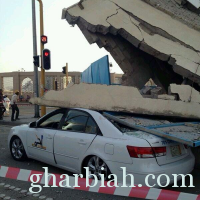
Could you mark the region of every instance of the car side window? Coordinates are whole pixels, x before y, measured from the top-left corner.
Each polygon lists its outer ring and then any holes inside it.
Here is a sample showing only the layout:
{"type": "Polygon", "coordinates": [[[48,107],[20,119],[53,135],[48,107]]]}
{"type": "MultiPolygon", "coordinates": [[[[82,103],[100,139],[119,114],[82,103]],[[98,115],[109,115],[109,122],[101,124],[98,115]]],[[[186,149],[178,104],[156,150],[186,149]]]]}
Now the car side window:
{"type": "Polygon", "coordinates": [[[93,119],[90,117],[89,118],[87,122],[86,129],[86,131],[84,132],[88,133],[97,134],[98,130],[97,126],[93,119]]]}
{"type": "Polygon", "coordinates": [[[53,115],[46,119],[40,123],[39,123],[38,127],[41,128],[47,128],[54,129],[58,129],[59,125],[60,122],[64,114],[65,113],[57,113],[53,115]]]}
{"type": "Polygon", "coordinates": [[[86,126],[87,121],[89,116],[85,113],[80,111],[74,110],[70,110],[67,115],[63,125],[62,126],[62,130],[72,131],[77,132],[85,132],[86,126]]]}

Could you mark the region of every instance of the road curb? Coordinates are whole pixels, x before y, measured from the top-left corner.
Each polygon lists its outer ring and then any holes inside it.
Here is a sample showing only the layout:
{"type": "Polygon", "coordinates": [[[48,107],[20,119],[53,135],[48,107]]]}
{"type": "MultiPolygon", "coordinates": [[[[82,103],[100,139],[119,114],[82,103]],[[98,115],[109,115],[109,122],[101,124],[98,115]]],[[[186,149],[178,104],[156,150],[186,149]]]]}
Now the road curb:
{"type": "MultiPolygon", "coordinates": [[[[98,183],[95,187],[86,187],[86,179],[82,178],[78,178],[78,185],[81,187],[67,187],[65,188],[72,189],[82,190],[84,191],[100,193],[122,196],[140,198],[152,200],[200,200],[200,195],[191,194],[174,191],[153,188],[143,187],[131,187],[133,188],[125,187],[109,187],[107,186],[107,182],[104,182],[104,183],[106,187],[100,187],[100,180],[98,183]]],[[[40,184],[44,184],[44,172],[41,172],[32,170],[28,170],[17,168],[12,167],[0,166],[0,177],[23,181],[30,182],[30,176],[33,174],[41,174],[41,177],[39,182],[40,184]]],[[[59,186],[59,182],[64,179],[59,178],[61,174],[54,174],[56,177],[56,185],[59,186]]],[[[74,185],[75,181],[75,177],[70,177],[69,180],[69,184],[70,186],[74,185]]],[[[50,178],[49,181],[49,185],[52,185],[52,178],[50,178]]],[[[89,180],[90,184],[92,184],[93,180],[91,179],[89,180]]]]}

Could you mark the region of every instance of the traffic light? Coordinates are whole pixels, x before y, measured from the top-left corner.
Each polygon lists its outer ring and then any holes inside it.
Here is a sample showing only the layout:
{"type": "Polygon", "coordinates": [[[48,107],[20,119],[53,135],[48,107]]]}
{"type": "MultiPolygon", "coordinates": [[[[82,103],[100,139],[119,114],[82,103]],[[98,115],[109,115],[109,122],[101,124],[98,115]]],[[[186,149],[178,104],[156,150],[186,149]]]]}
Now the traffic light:
{"type": "Polygon", "coordinates": [[[46,44],[47,42],[47,36],[43,35],[41,37],[41,43],[46,44]]]}
{"type": "Polygon", "coordinates": [[[61,72],[64,74],[66,74],[66,67],[62,67],[63,71],[61,72]]]}
{"type": "Polygon", "coordinates": [[[51,57],[50,50],[46,49],[44,49],[43,52],[42,57],[43,65],[43,69],[48,70],[52,69],[51,68],[51,57]]]}
{"type": "Polygon", "coordinates": [[[40,66],[39,63],[39,56],[33,56],[34,61],[33,62],[35,66],[39,67],[40,66]]]}

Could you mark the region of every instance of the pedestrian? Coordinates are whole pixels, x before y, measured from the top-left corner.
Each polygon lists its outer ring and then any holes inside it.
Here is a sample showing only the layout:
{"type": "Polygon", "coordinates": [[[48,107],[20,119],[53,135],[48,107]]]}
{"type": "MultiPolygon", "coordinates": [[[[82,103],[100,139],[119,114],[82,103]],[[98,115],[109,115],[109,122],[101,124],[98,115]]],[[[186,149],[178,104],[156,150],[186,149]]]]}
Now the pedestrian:
{"type": "Polygon", "coordinates": [[[11,105],[12,110],[11,121],[21,120],[19,118],[19,109],[17,105],[17,97],[19,94],[19,92],[20,91],[16,90],[11,99],[10,105],[11,105]],[[15,114],[15,110],[16,112],[16,117],[15,114]]]}
{"type": "Polygon", "coordinates": [[[6,115],[10,115],[9,114],[10,100],[6,94],[4,97],[4,103],[3,101],[4,108],[5,106],[4,112],[6,112],[6,115]]]}
{"type": "Polygon", "coordinates": [[[0,120],[3,120],[3,106],[4,108],[3,103],[3,99],[4,101],[3,96],[3,91],[4,90],[0,89],[0,120]]]}
{"type": "Polygon", "coordinates": [[[1,107],[2,109],[2,115],[4,118],[4,114],[6,110],[5,106],[5,102],[4,97],[3,95],[3,106],[1,107]]]}

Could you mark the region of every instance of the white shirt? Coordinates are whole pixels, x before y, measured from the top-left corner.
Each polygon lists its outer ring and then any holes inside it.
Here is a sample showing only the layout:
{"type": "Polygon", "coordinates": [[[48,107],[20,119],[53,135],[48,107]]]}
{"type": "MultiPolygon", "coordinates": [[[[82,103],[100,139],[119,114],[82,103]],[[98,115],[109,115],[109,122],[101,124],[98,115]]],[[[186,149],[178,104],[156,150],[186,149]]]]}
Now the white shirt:
{"type": "Polygon", "coordinates": [[[12,105],[16,103],[17,103],[17,96],[18,95],[14,94],[11,99],[10,104],[12,105]]]}
{"type": "Polygon", "coordinates": [[[5,106],[9,104],[10,106],[10,100],[7,96],[5,99],[4,97],[4,102],[3,103],[4,107],[7,107],[5,106]]]}

